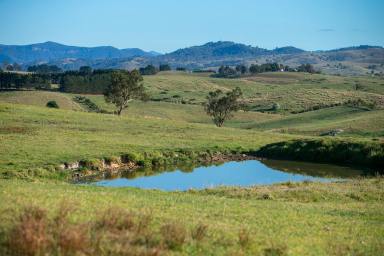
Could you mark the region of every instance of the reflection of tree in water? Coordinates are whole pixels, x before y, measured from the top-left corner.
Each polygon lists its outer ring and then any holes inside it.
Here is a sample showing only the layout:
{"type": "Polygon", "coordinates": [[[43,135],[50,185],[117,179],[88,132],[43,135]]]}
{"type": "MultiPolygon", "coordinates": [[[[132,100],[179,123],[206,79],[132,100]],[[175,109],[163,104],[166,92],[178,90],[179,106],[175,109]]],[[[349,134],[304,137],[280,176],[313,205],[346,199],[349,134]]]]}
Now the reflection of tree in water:
{"type": "MultiPolygon", "coordinates": [[[[364,175],[373,174],[372,170],[366,170],[349,167],[326,164],[281,160],[259,160],[268,167],[277,170],[289,173],[307,175],[315,177],[349,178],[364,175]]],[[[196,168],[200,167],[219,166],[224,164],[226,162],[222,161],[220,162],[208,162],[204,163],[186,162],[173,165],[158,166],[151,168],[140,168],[132,170],[120,170],[116,172],[107,172],[101,177],[93,177],[94,182],[96,180],[123,178],[132,179],[148,176],[155,176],[167,172],[173,172],[177,170],[187,174],[193,172],[196,168]]]]}
{"type": "Polygon", "coordinates": [[[363,175],[373,174],[372,170],[364,169],[358,169],[354,167],[350,167],[334,165],[295,161],[281,160],[261,160],[262,163],[271,168],[282,171],[290,173],[302,174],[311,176],[320,177],[331,177],[348,178],[355,177],[363,175]]]}
{"type": "Polygon", "coordinates": [[[154,176],[167,172],[173,172],[177,170],[178,170],[184,173],[189,173],[193,172],[195,168],[206,166],[214,166],[212,165],[218,166],[224,163],[225,162],[215,163],[204,163],[206,164],[201,163],[185,162],[187,163],[182,163],[174,165],[157,166],[152,168],[148,167],[149,168],[140,168],[133,170],[124,170],[117,174],[113,176],[108,177],[104,177],[107,179],[111,179],[123,177],[123,178],[132,179],[140,177],[149,176],[154,176]]]}

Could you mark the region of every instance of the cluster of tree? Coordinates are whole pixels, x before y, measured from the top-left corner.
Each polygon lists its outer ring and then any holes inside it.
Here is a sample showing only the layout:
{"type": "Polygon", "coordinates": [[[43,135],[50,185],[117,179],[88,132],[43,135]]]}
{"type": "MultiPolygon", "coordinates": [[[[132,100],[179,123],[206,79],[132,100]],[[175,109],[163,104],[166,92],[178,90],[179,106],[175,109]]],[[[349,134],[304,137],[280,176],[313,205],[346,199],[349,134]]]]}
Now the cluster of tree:
{"type": "Polygon", "coordinates": [[[103,93],[105,89],[111,80],[111,75],[113,72],[113,70],[93,70],[88,67],[81,67],[79,71],[69,71],[65,72],[60,75],[60,91],[64,92],[79,93],[84,93],[99,94],[103,93]]]}
{"type": "Polygon", "coordinates": [[[212,69],[195,69],[191,71],[194,73],[216,73],[216,71],[212,69]]]}
{"type": "Polygon", "coordinates": [[[43,74],[55,73],[59,73],[62,72],[61,68],[60,68],[55,65],[54,65],[40,64],[42,65],[37,65],[29,66],[27,70],[29,72],[33,72],[43,74]]]}
{"type": "Polygon", "coordinates": [[[289,67],[281,64],[275,63],[264,63],[266,64],[256,65],[258,64],[253,64],[248,68],[247,66],[243,65],[238,65],[234,68],[233,68],[229,66],[222,66],[218,69],[217,73],[213,75],[214,77],[231,78],[236,78],[249,73],[254,74],[266,72],[287,71],[288,71],[289,67]]]}
{"type": "Polygon", "coordinates": [[[237,69],[232,68],[229,66],[221,66],[218,70],[218,72],[212,76],[216,77],[231,78],[235,78],[240,76],[240,74],[235,70],[237,69]]]}
{"type": "Polygon", "coordinates": [[[316,72],[314,68],[311,64],[305,64],[301,65],[296,69],[290,67],[282,64],[276,63],[266,63],[261,65],[253,64],[249,67],[242,65],[238,65],[234,67],[226,66],[222,66],[218,69],[217,73],[213,75],[214,77],[231,78],[235,78],[239,77],[243,75],[251,74],[255,74],[267,72],[277,72],[281,71],[288,72],[303,72],[314,73],[316,72]]]}
{"type": "Polygon", "coordinates": [[[303,64],[301,65],[297,68],[298,73],[299,72],[315,73],[316,73],[316,71],[313,66],[314,65],[308,64],[303,64]]]}
{"type": "Polygon", "coordinates": [[[259,65],[256,64],[252,64],[249,69],[249,72],[253,74],[261,73],[265,72],[269,72],[286,71],[290,71],[288,66],[285,66],[281,64],[275,63],[267,63],[259,65]]]}
{"type": "Polygon", "coordinates": [[[139,71],[141,75],[154,75],[160,71],[168,71],[172,70],[170,65],[168,64],[160,64],[158,68],[153,65],[150,64],[145,67],[140,68],[139,71]]]}
{"type": "Polygon", "coordinates": [[[68,71],[59,73],[55,72],[58,71],[55,66],[41,65],[36,66],[31,66],[30,70],[34,72],[32,73],[0,72],[0,89],[27,89],[31,88],[40,89],[51,89],[51,84],[60,84],[59,90],[63,92],[100,94],[103,93],[108,84],[110,83],[112,70],[92,70],[92,68],[85,66],[81,67],[78,71],[68,71]]]}
{"type": "Polygon", "coordinates": [[[170,71],[171,69],[170,65],[168,64],[160,64],[159,67],[159,71],[170,71]]]}
{"type": "Polygon", "coordinates": [[[140,74],[143,75],[155,75],[158,71],[155,66],[151,65],[147,65],[146,67],[143,67],[139,69],[140,74]]]}
{"type": "Polygon", "coordinates": [[[50,89],[51,83],[52,78],[48,75],[44,74],[34,74],[28,73],[26,74],[10,72],[0,72],[0,89],[16,89],[29,88],[46,89],[50,89]]]}

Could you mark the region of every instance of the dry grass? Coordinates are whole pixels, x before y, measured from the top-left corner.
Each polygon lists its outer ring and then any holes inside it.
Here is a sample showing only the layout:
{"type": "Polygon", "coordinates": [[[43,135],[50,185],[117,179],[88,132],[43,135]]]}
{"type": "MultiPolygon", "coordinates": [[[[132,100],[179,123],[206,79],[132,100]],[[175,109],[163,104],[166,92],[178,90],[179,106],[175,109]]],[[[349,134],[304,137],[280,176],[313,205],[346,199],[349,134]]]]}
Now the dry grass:
{"type": "Polygon", "coordinates": [[[41,255],[45,253],[52,242],[52,238],[48,232],[48,225],[46,211],[42,209],[35,207],[30,207],[27,209],[25,209],[23,213],[18,217],[17,223],[11,231],[9,235],[8,245],[9,247],[9,251],[11,255],[41,255]]]}
{"type": "Polygon", "coordinates": [[[271,243],[270,247],[264,249],[264,255],[267,256],[283,256],[288,255],[288,249],[286,245],[282,244],[271,243]]]}
{"type": "MultiPolygon", "coordinates": [[[[146,214],[141,215],[119,208],[114,207],[98,213],[93,221],[77,222],[71,221],[71,215],[77,210],[69,204],[64,203],[53,216],[49,216],[48,211],[39,207],[29,206],[24,208],[6,235],[5,251],[6,255],[124,255],[161,255],[173,250],[180,250],[185,243],[189,240],[186,227],[180,223],[169,221],[156,230],[151,223],[152,216],[146,214]]],[[[193,230],[191,237],[200,242],[206,236],[207,225],[200,223],[193,230]]]]}
{"type": "Polygon", "coordinates": [[[199,223],[192,231],[191,236],[194,240],[199,241],[203,240],[204,238],[205,237],[206,237],[208,229],[208,225],[201,223],[199,223]]]}
{"type": "Polygon", "coordinates": [[[161,227],[161,233],[164,238],[164,243],[168,249],[179,249],[185,242],[187,233],[185,227],[178,223],[173,222],[169,222],[161,227]]]}
{"type": "Polygon", "coordinates": [[[244,248],[248,246],[250,242],[250,233],[248,229],[242,228],[241,228],[238,235],[238,242],[241,247],[244,248]]]}

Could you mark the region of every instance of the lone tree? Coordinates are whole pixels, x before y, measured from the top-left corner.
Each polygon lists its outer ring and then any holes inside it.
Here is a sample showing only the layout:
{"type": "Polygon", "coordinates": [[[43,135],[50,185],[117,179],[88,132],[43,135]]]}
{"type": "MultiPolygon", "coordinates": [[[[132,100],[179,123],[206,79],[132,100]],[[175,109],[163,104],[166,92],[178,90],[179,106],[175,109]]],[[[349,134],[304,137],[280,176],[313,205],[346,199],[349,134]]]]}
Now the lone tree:
{"type": "Polygon", "coordinates": [[[216,126],[221,127],[225,120],[229,119],[233,116],[232,112],[239,110],[240,104],[238,100],[242,95],[241,89],[238,87],[227,93],[222,92],[221,90],[217,90],[209,93],[207,97],[207,101],[205,105],[205,110],[208,115],[212,117],[212,119],[216,126]]]}
{"type": "Polygon", "coordinates": [[[141,75],[137,70],[130,71],[116,71],[111,74],[111,81],[104,93],[105,100],[109,103],[113,103],[117,108],[116,112],[119,116],[121,114],[122,110],[128,107],[128,103],[134,99],[144,100],[147,98],[147,94],[145,93],[145,89],[142,83],[143,79],[141,75]]]}

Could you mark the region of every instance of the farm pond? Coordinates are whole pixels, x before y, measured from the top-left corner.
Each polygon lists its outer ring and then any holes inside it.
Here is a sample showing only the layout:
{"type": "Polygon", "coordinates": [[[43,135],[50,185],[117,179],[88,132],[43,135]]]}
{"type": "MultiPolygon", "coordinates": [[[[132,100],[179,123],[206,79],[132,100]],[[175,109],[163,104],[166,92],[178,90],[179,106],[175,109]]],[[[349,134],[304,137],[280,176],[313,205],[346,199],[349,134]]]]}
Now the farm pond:
{"type": "Polygon", "coordinates": [[[167,191],[183,191],[191,189],[198,189],[213,188],[219,186],[236,186],[247,187],[257,185],[267,185],[276,183],[308,181],[327,182],[340,180],[359,176],[365,173],[364,171],[356,168],[325,164],[277,160],[246,160],[237,162],[233,161],[207,166],[179,166],[172,169],[152,170],[136,170],[133,172],[126,172],[122,171],[118,176],[112,177],[104,177],[96,181],[88,182],[88,184],[99,186],[112,187],[133,187],[145,189],[157,189],[167,191]]]}

